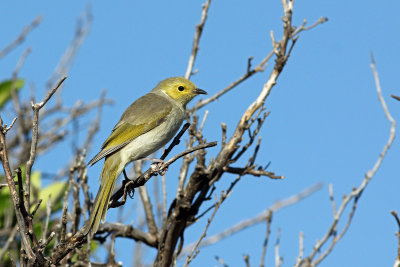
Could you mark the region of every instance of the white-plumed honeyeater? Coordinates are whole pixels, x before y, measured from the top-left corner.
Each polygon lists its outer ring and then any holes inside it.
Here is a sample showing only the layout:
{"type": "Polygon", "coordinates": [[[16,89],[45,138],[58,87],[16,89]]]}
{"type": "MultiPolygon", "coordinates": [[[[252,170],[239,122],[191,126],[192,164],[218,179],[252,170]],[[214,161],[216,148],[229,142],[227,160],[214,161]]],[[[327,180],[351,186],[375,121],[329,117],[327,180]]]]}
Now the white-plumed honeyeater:
{"type": "Polygon", "coordinates": [[[87,164],[92,165],[105,157],[105,160],[100,179],[100,187],[90,213],[90,217],[85,226],[85,234],[95,235],[101,220],[104,221],[106,216],[109,201],[117,179],[128,163],[145,157],[158,150],[174,137],[184,120],[186,104],[199,94],[207,94],[204,90],[199,89],[190,81],[181,77],[172,77],[162,81],[150,92],[138,99],[127,108],[114,128],[111,133],[102,146],[102,150],[87,164]]]}

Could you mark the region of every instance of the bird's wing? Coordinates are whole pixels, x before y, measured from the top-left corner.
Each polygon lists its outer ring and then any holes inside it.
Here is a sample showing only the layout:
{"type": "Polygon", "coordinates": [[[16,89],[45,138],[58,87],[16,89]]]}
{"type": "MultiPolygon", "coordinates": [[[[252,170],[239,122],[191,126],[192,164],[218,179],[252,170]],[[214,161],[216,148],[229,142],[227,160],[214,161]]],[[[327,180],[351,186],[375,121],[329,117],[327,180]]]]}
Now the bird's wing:
{"type": "Polygon", "coordinates": [[[103,158],[117,151],[128,144],[137,137],[153,129],[163,123],[172,109],[172,104],[165,98],[156,94],[149,93],[135,101],[134,103],[129,106],[122,116],[120,120],[114,128],[111,134],[107,139],[102,146],[102,150],[87,164],[92,165],[103,158]]]}

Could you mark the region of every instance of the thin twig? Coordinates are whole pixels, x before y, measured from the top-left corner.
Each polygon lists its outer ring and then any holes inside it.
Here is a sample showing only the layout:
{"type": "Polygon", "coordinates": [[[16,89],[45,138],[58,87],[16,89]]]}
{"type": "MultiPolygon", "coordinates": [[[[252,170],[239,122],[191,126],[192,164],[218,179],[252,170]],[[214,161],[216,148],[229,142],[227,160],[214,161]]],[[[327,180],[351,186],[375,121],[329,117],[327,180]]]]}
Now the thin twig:
{"type": "Polygon", "coordinates": [[[229,265],[225,263],[225,261],[221,258],[219,256],[215,256],[215,259],[224,267],[229,267],[229,265]]]}
{"type": "Polygon", "coordinates": [[[224,192],[221,192],[221,196],[218,202],[217,196],[215,199],[215,203],[214,207],[215,207],[213,212],[211,216],[208,220],[206,225],[201,235],[191,250],[188,256],[187,257],[185,262],[183,266],[186,267],[187,267],[192,260],[196,257],[199,252],[198,248],[201,242],[204,238],[206,235],[207,231],[213,220],[215,215],[219,208],[224,198],[228,197],[227,196],[224,192]]]}
{"type": "Polygon", "coordinates": [[[105,96],[106,92],[104,89],[101,93],[99,101],[97,115],[95,119],[90,123],[89,130],[86,139],[84,143],[84,147],[87,151],[89,149],[95,134],[99,131],[100,127],[100,123],[102,114],[102,110],[106,101],[105,96]]]}
{"type": "MultiPolygon", "coordinates": [[[[155,236],[157,235],[158,231],[158,229],[155,221],[155,217],[153,211],[153,206],[151,201],[147,190],[146,185],[139,187],[139,192],[145,213],[146,220],[149,231],[149,233],[155,236]]],[[[135,174],[140,176],[142,173],[141,174],[142,165],[142,161],[138,161],[134,163],[135,174]]]]}
{"type": "Polygon", "coordinates": [[[278,227],[276,242],[275,243],[275,267],[279,267],[281,266],[283,262],[282,257],[280,257],[279,247],[280,243],[280,235],[281,231],[278,227]]]}
{"type": "Polygon", "coordinates": [[[0,252],[0,262],[2,262],[6,251],[7,251],[10,245],[11,244],[16,241],[15,240],[16,235],[18,232],[18,225],[15,225],[11,231],[8,238],[6,242],[3,246],[0,252]]]}
{"type": "Polygon", "coordinates": [[[391,211],[391,213],[394,217],[396,221],[398,228],[398,232],[397,230],[396,235],[398,238],[398,246],[396,259],[393,267],[400,267],[400,219],[396,211],[391,211]]]}
{"type": "Polygon", "coordinates": [[[304,236],[303,232],[300,232],[299,237],[299,254],[297,258],[296,263],[294,267],[300,267],[301,262],[302,263],[304,251],[304,236]]]}
{"type": "Polygon", "coordinates": [[[119,189],[110,199],[109,208],[113,208],[121,206],[124,202],[122,203],[117,201],[120,197],[124,195],[123,191],[126,191],[126,186],[130,186],[134,189],[143,185],[152,177],[161,173],[165,172],[168,168],[169,164],[170,165],[180,158],[195,151],[218,145],[217,142],[209,142],[211,143],[202,144],[186,150],[178,154],[167,161],[159,165],[151,165],[149,169],[142,175],[136,178],[135,181],[127,183],[127,184],[119,189]]]}
{"type": "Polygon", "coordinates": [[[231,167],[229,166],[224,168],[224,172],[225,171],[229,173],[245,175],[248,174],[258,177],[261,176],[266,176],[272,179],[284,179],[284,176],[279,175],[275,175],[275,173],[274,172],[266,171],[262,169],[255,169],[256,166],[252,165],[254,166],[244,167],[246,168],[231,167]]]}
{"type": "Polygon", "coordinates": [[[4,172],[10,192],[11,197],[16,215],[20,234],[22,240],[21,245],[27,256],[30,261],[34,261],[36,258],[31,247],[28,235],[28,230],[23,216],[21,210],[21,200],[23,204],[23,202],[18,195],[15,185],[12,172],[10,167],[7,153],[7,149],[5,136],[6,132],[1,116],[0,117],[0,147],[2,148],[0,151],[0,156],[4,171],[4,172]]]}
{"type": "Polygon", "coordinates": [[[45,249],[48,245],[53,239],[56,234],[55,232],[51,232],[48,238],[42,243],[41,247],[42,247],[41,251],[44,251],[45,249]]]}
{"type": "Polygon", "coordinates": [[[10,51],[23,42],[26,36],[41,22],[42,18],[42,16],[38,16],[29,24],[31,25],[26,26],[15,40],[9,44],[0,51],[0,59],[10,52],[10,51]]]}
{"type": "Polygon", "coordinates": [[[226,143],[226,137],[227,127],[226,123],[221,123],[222,135],[222,140],[221,144],[223,148],[224,147],[226,143]]]}
{"type": "Polygon", "coordinates": [[[11,252],[7,252],[7,254],[10,260],[11,264],[13,267],[17,267],[17,266],[14,259],[13,260],[13,256],[9,253],[11,252]]]}
{"type": "Polygon", "coordinates": [[[190,77],[193,73],[193,68],[194,64],[199,48],[199,43],[202,32],[207,18],[208,11],[211,1],[212,0],[207,0],[205,4],[203,4],[203,7],[201,19],[200,23],[196,25],[196,30],[194,38],[192,47],[192,51],[189,59],[187,68],[186,73],[184,77],[188,79],[190,78],[190,77]]]}
{"type": "Polygon", "coordinates": [[[305,26],[307,22],[306,19],[304,19],[303,24],[299,27],[293,32],[293,37],[297,36],[300,32],[312,29],[313,28],[328,21],[328,18],[326,17],[322,17],[316,21],[311,25],[309,26],[305,26]]]}
{"type": "Polygon", "coordinates": [[[208,116],[209,112],[207,109],[204,114],[204,116],[201,124],[200,125],[199,129],[200,133],[202,131],[208,116]]]}
{"type": "Polygon", "coordinates": [[[13,126],[17,119],[18,118],[14,118],[10,124],[10,126],[7,126],[5,123],[3,128],[2,130],[5,135],[13,126]]]}
{"type": "MultiPolygon", "coordinates": [[[[90,30],[92,21],[92,16],[91,12],[90,5],[88,5],[86,11],[82,14],[80,16],[77,20],[77,24],[76,28],[75,33],[72,40],[59,61],[52,75],[47,82],[47,88],[50,89],[53,84],[54,84],[56,80],[60,79],[60,77],[67,76],[70,68],[71,67],[78,52],[90,30]]],[[[59,98],[57,98],[57,102],[61,102],[59,98]]]]}
{"type": "MultiPolygon", "coordinates": [[[[185,123],[182,127],[182,128],[174,138],[170,145],[168,147],[163,153],[160,159],[163,160],[167,157],[174,147],[180,143],[180,139],[188,128],[189,128],[190,124],[191,123],[185,123]]],[[[123,197],[126,199],[127,191],[128,193],[126,185],[127,186],[129,182],[130,181],[124,180],[122,185],[120,189],[119,189],[112,195],[110,199],[111,203],[110,202],[109,207],[120,206],[120,204],[115,205],[116,202],[118,202],[117,200],[123,197]]],[[[132,183],[129,184],[132,185],[132,183]]]]}
{"type": "Polygon", "coordinates": [[[162,225],[166,225],[167,217],[167,198],[166,181],[166,176],[164,175],[163,174],[161,179],[162,187],[162,225]]]}
{"type": "Polygon", "coordinates": [[[260,72],[264,71],[267,63],[274,54],[272,50],[257,66],[250,70],[248,68],[248,64],[247,67],[246,73],[226,87],[207,99],[201,100],[195,104],[193,108],[189,110],[189,112],[193,112],[199,109],[212,102],[217,101],[220,97],[239,85],[250,77],[259,72],[260,72]]]}
{"type": "MultiPolygon", "coordinates": [[[[204,143],[206,144],[201,144],[186,150],[178,154],[167,161],[161,165],[160,170],[164,170],[168,168],[169,164],[170,165],[180,158],[186,155],[194,152],[198,150],[201,150],[206,148],[213,147],[217,145],[217,143],[215,140],[214,142],[204,143]]],[[[159,170],[156,171],[159,172],[159,170]]]]}
{"type": "MultiPolygon", "coordinates": [[[[153,180],[153,193],[155,201],[155,211],[156,215],[155,216],[157,220],[158,223],[162,225],[162,221],[163,221],[162,215],[163,211],[162,212],[163,207],[162,198],[162,193],[160,189],[161,179],[163,178],[159,179],[156,175],[153,180]]],[[[161,176],[164,177],[165,175],[165,174],[161,176]]]]}
{"type": "Polygon", "coordinates": [[[113,234],[117,237],[123,237],[131,239],[142,242],[151,247],[157,247],[157,241],[158,243],[156,236],[150,234],[133,227],[132,225],[126,225],[119,223],[106,223],[108,222],[100,224],[100,225],[95,237],[96,240],[100,235],[101,235],[105,233],[109,234],[113,234]]]}
{"type": "Polygon", "coordinates": [[[331,202],[333,213],[334,218],[336,215],[336,206],[333,193],[333,185],[331,184],[329,184],[329,197],[331,202]]]}
{"type": "Polygon", "coordinates": [[[328,230],[321,241],[317,242],[309,256],[303,260],[309,262],[313,266],[317,265],[328,256],[338,242],[344,235],[349,227],[355,212],[357,205],[359,199],[367,186],[376,173],[385,157],[387,152],[391,146],[395,137],[395,132],[396,122],[392,117],[383,98],[379,80],[378,72],[376,70],[375,61],[371,52],[371,66],[379,99],[385,114],[391,124],[389,137],[386,143],[372,169],[367,172],[358,188],[353,188],[352,192],[347,196],[344,197],[342,202],[336,213],[336,214],[328,230]],[[336,229],[345,209],[353,199],[353,204],[345,225],[339,235],[336,234],[336,229]],[[330,246],[322,253],[322,246],[326,244],[330,238],[332,238],[330,246]],[[319,257],[314,260],[314,259],[318,253],[319,257]]]}
{"type": "Polygon", "coordinates": [[[32,139],[30,151],[30,155],[29,159],[26,163],[25,191],[25,205],[27,210],[30,211],[30,185],[31,171],[35,160],[38,141],[39,123],[39,110],[48,102],[51,97],[57,90],[65,80],[68,77],[64,76],[66,77],[61,78],[58,82],[53,88],[46,96],[42,102],[38,103],[31,103],[33,111],[32,134],[32,139]]]}
{"type": "Polygon", "coordinates": [[[17,90],[17,84],[18,76],[20,69],[25,61],[26,58],[31,51],[31,48],[27,48],[24,52],[22,56],[20,58],[13,72],[12,87],[11,95],[12,97],[13,105],[19,119],[18,122],[19,126],[17,129],[17,133],[18,131],[17,137],[19,140],[20,145],[23,149],[23,151],[21,151],[21,155],[27,155],[29,151],[25,151],[28,147],[27,142],[25,137],[24,139],[24,134],[26,133],[27,129],[25,120],[25,116],[26,112],[21,108],[21,105],[19,97],[17,90]]]}
{"type": "Polygon", "coordinates": [[[263,244],[262,254],[261,256],[260,267],[264,267],[265,265],[265,260],[267,248],[269,237],[271,231],[270,230],[272,219],[272,214],[273,214],[271,210],[269,210],[267,214],[266,223],[267,227],[266,228],[266,232],[263,244]]]}
{"type": "Polygon", "coordinates": [[[186,130],[190,127],[190,123],[185,123],[182,127],[182,128],[179,133],[175,136],[173,140],[166,150],[164,152],[160,158],[162,160],[164,160],[169,154],[173,148],[175,146],[179,144],[180,143],[180,139],[186,130]]]}
{"type": "MultiPolygon", "coordinates": [[[[268,219],[268,215],[271,211],[274,213],[288,206],[293,205],[299,202],[322,188],[322,184],[318,183],[308,188],[297,194],[276,202],[253,218],[247,219],[240,222],[231,227],[228,228],[221,232],[207,238],[198,246],[203,247],[216,243],[225,238],[254,225],[264,222],[268,219]]],[[[188,246],[184,248],[182,254],[185,254],[192,248],[193,244],[189,244],[188,246]]]]}
{"type": "Polygon", "coordinates": [[[246,267],[250,267],[250,256],[248,255],[243,255],[243,258],[245,262],[246,266],[246,267]]]}
{"type": "Polygon", "coordinates": [[[395,95],[391,94],[391,97],[395,99],[400,101],[400,97],[395,95]]]}

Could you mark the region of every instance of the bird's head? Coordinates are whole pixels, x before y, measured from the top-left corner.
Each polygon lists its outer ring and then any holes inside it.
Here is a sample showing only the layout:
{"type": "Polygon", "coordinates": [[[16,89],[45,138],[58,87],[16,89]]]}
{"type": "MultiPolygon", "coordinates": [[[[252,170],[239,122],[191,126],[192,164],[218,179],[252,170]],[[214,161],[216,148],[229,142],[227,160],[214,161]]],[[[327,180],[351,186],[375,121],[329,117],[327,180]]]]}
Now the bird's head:
{"type": "Polygon", "coordinates": [[[203,90],[196,87],[196,85],[189,80],[185,78],[181,77],[172,77],[164,80],[159,83],[152,91],[160,91],[166,94],[170,97],[175,101],[184,106],[189,102],[196,96],[200,94],[207,94],[207,92],[203,90]]]}

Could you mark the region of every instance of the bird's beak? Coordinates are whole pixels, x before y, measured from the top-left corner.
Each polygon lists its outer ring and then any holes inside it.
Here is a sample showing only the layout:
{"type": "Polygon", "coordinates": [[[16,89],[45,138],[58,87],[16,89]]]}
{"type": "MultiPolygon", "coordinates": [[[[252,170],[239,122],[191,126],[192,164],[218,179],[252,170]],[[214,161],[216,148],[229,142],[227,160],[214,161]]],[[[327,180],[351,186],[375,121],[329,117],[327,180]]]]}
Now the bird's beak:
{"type": "Polygon", "coordinates": [[[203,94],[207,95],[207,92],[201,89],[197,88],[193,91],[197,94],[203,94]]]}

